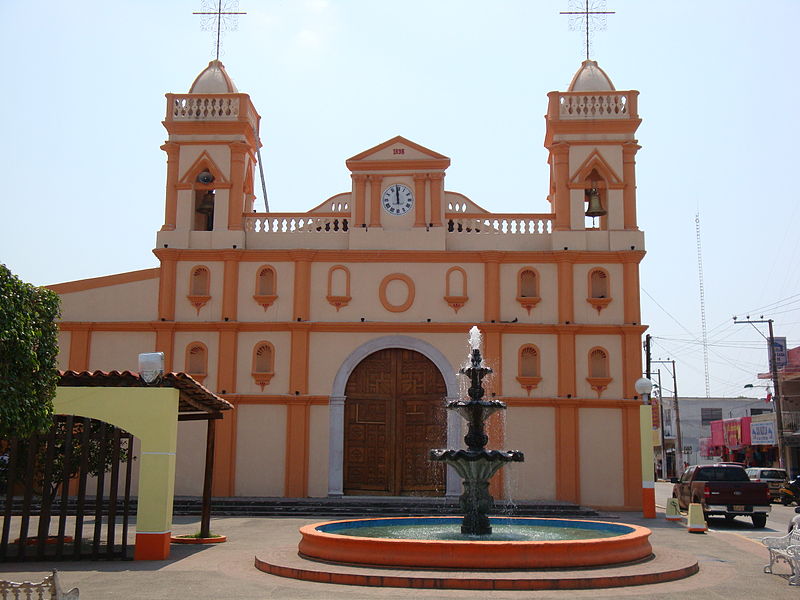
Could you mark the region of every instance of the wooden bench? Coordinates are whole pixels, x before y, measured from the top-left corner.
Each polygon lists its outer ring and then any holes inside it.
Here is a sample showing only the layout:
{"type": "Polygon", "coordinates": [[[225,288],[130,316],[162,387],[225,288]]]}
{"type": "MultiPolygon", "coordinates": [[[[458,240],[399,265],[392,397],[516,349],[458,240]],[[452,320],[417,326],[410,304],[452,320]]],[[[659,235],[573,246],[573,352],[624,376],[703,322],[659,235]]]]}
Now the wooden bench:
{"type": "Polygon", "coordinates": [[[781,560],[787,563],[791,569],[792,575],[789,580],[789,584],[795,586],[800,585],[800,529],[794,529],[785,536],[777,537],[765,537],[760,540],[768,548],[770,561],[768,565],[764,567],[764,572],[771,574],[773,566],[777,560],[781,560]]]}
{"type": "Polygon", "coordinates": [[[41,582],[35,583],[26,581],[21,583],[0,580],[0,600],[79,600],[79,591],[77,587],[67,592],[62,591],[57,571],[54,570],[52,574],[47,576],[41,582]]]}

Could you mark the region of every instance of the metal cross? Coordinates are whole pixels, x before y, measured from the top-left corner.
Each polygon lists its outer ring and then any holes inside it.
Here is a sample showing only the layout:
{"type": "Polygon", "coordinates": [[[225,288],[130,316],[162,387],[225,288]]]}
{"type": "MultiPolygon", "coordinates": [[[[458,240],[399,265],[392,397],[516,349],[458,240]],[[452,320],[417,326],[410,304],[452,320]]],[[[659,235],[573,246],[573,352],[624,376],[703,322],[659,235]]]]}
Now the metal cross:
{"type": "Polygon", "coordinates": [[[606,5],[605,0],[570,0],[570,7],[574,10],[559,12],[563,15],[571,15],[569,24],[570,30],[581,29],[585,31],[586,60],[589,60],[590,18],[597,31],[605,29],[606,23],[606,15],[616,13],[613,11],[605,11],[606,5]]]}
{"type": "Polygon", "coordinates": [[[203,6],[204,12],[192,12],[196,15],[201,15],[204,17],[202,25],[203,30],[211,30],[216,29],[216,60],[219,60],[219,53],[221,32],[224,26],[228,30],[235,30],[236,24],[236,15],[248,14],[244,12],[237,12],[238,6],[238,0],[226,0],[223,7],[223,0],[213,1],[215,0],[203,0],[203,6]]]}

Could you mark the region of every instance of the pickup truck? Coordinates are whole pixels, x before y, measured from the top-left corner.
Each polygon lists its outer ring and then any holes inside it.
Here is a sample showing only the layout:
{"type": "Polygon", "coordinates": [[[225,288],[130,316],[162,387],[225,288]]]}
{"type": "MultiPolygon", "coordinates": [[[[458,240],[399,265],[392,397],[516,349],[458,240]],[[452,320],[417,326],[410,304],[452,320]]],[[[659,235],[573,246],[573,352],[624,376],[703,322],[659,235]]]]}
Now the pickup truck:
{"type": "Polygon", "coordinates": [[[767,483],[751,481],[743,467],[731,464],[716,464],[712,465],[696,465],[688,467],[678,480],[674,480],[673,497],[677,499],[681,509],[686,510],[690,503],[701,503],[706,519],[709,515],[721,515],[730,520],[737,516],[748,516],[752,518],[754,528],[762,528],[766,525],[767,517],[771,509],[769,489],[767,483]]]}

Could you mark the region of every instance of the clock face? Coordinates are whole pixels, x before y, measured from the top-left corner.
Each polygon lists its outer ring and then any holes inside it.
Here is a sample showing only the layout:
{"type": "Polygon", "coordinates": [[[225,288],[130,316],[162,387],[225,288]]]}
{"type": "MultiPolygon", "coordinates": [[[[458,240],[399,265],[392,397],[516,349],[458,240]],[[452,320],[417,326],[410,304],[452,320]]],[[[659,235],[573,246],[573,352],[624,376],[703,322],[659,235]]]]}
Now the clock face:
{"type": "Polygon", "coordinates": [[[414,198],[413,193],[410,188],[405,185],[397,183],[390,186],[385,190],[382,196],[382,206],[387,213],[394,215],[404,215],[410,211],[414,204],[414,198]]]}

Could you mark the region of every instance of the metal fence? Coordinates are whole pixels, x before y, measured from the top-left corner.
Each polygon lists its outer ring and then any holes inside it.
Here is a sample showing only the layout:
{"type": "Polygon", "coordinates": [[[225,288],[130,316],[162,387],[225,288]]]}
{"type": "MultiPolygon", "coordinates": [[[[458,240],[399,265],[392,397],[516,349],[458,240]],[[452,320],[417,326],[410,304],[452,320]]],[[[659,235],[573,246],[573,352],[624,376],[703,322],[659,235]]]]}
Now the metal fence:
{"type": "Polygon", "coordinates": [[[130,516],[132,511],[131,494],[132,465],[134,448],[132,435],[108,423],[83,417],[56,416],[49,432],[29,438],[0,440],[0,493],[6,499],[2,508],[2,530],[0,534],[0,561],[107,559],[129,559],[133,546],[128,544],[130,516]]]}

